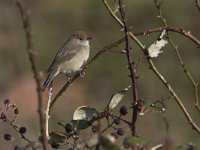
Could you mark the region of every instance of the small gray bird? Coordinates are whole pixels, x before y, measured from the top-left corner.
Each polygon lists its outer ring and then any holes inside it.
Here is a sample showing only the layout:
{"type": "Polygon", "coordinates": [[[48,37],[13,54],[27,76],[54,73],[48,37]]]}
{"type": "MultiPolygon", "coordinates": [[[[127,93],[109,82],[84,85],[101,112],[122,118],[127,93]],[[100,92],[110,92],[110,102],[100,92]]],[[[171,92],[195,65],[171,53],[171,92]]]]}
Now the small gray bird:
{"type": "Polygon", "coordinates": [[[90,48],[89,43],[90,37],[88,37],[86,33],[82,31],[77,31],[68,38],[67,40],[56,54],[56,55],[52,63],[48,69],[47,72],[48,75],[42,87],[42,91],[43,91],[50,86],[53,80],[59,73],[63,73],[67,75],[68,77],[75,72],[80,71],[82,66],[87,60],[89,58],[89,54],[90,48]]]}

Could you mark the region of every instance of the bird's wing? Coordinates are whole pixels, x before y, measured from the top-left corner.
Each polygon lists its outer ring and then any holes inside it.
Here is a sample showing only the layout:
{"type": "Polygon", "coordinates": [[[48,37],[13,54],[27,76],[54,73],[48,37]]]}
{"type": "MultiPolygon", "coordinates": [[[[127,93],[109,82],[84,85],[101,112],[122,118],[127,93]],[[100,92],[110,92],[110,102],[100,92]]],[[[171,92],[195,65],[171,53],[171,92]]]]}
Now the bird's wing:
{"type": "Polygon", "coordinates": [[[52,63],[48,69],[47,71],[49,72],[54,69],[57,69],[59,65],[66,61],[68,61],[77,54],[80,50],[80,46],[74,46],[74,44],[69,45],[68,43],[67,45],[68,40],[67,40],[56,54],[52,63]]]}

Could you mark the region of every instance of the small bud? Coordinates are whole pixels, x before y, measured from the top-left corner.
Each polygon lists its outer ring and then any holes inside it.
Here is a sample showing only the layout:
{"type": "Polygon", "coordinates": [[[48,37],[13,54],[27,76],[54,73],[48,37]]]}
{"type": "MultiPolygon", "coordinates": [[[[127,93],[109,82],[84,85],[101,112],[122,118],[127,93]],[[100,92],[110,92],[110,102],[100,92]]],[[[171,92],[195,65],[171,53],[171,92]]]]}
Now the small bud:
{"type": "Polygon", "coordinates": [[[118,128],[120,129],[117,129],[117,134],[121,136],[125,135],[124,134],[124,132],[122,128],[118,128]]]}
{"type": "Polygon", "coordinates": [[[25,134],[27,130],[26,127],[20,127],[19,131],[21,134],[25,134]]]}
{"type": "Polygon", "coordinates": [[[99,127],[97,125],[93,125],[92,128],[92,132],[95,133],[99,130],[99,127]]]}
{"type": "Polygon", "coordinates": [[[10,100],[9,99],[5,99],[4,101],[4,105],[7,106],[10,104],[10,100]]]}
{"type": "Polygon", "coordinates": [[[16,104],[12,104],[11,106],[13,109],[16,108],[16,104]]]}
{"type": "Polygon", "coordinates": [[[118,125],[120,124],[120,119],[119,118],[115,118],[114,121],[115,124],[118,125]]]}
{"type": "Polygon", "coordinates": [[[69,133],[73,131],[73,125],[71,123],[67,123],[69,124],[66,124],[65,129],[67,133],[69,133]]]}
{"type": "Polygon", "coordinates": [[[55,142],[53,142],[52,144],[51,142],[51,147],[54,149],[58,149],[59,148],[59,144],[55,142]]]}
{"type": "Polygon", "coordinates": [[[14,109],[14,114],[17,115],[19,114],[19,109],[17,108],[14,109]]]}
{"type": "Polygon", "coordinates": [[[126,115],[128,112],[128,108],[127,110],[126,106],[122,106],[120,109],[120,111],[119,111],[121,115],[126,115]]]}
{"type": "Polygon", "coordinates": [[[4,139],[8,141],[11,141],[12,139],[12,135],[8,134],[4,134],[4,139]]]}

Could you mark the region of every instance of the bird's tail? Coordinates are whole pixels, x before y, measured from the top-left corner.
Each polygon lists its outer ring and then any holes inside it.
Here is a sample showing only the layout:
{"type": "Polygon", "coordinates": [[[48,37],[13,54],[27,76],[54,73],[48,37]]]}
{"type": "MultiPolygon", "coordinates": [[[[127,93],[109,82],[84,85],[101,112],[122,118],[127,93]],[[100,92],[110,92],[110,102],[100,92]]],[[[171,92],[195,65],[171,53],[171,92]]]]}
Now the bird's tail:
{"type": "Polygon", "coordinates": [[[50,73],[49,73],[45,81],[42,86],[41,90],[42,90],[43,93],[47,87],[48,89],[49,87],[52,83],[53,77],[54,79],[54,74],[50,73]]]}

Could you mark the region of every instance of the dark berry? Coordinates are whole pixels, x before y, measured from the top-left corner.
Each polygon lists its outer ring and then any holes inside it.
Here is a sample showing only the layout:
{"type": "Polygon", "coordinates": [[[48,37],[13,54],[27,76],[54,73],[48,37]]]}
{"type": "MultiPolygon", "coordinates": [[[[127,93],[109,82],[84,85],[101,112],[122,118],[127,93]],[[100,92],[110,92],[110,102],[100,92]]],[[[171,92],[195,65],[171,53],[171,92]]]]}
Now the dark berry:
{"type": "Polygon", "coordinates": [[[121,115],[126,115],[128,112],[128,110],[126,106],[122,106],[120,109],[120,111],[119,111],[121,115]]]}
{"type": "Polygon", "coordinates": [[[67,133],[69,133],[73,131],[73,125],[71,123],[67,123],[69,124],[66,124],[65,129],[67,133]]]}
{"type": "Polygon", "coordinates": [[[25,134],[27,130],[26,127],[20,127],[19,131],[21,134],[25,134]]]}
{"type": "Polygon", "coordinates": [[[14,114],[17,114],[15,115],[19,114],[19,109],[17,108],[14,109],[14,114]]]}
{"type": "Polygon", "coordinates": [[[12,140],[12,135],[8,134],[4,134],[4,139],[8,141],[12,140]]]}
{"type": "Polygon", "coordinates": [[[92,128],[92,132],[95,133],[99,130],[99,127],[97,125],[93,125],[92,128]]]}
{"type": "Polygon", "coordinates": [[[121,136],[125,135],[124,134],[124,132],[122,128],[118,128],[120,129],[117,129],[117,134],[121,136]]]}
{"type": "Polygon", "coordinates": [[[59,144],[55,142],[53,142],[52,144],[51,142],[51,147],[54,149],[58,149],[59,148],[59,144]]]}
{"type": "Polygon", "coordinates": [[[4,105],[8,106],[10,104],[10,100],[9,99],[5,99],[4,101],[4,105]]]}
{"type": "Polygon", "coordinates": [[[119,118],[115,118],[114,121],[115,124],[118,125],[120,124],[120,119],[119,118]]]}
{"type": "Polygon", "coordinates": [[[3,112],[2,112],[0,116],[0,120],[1,119],[5,121],[7,117],[6,116],[3,112]]]}

